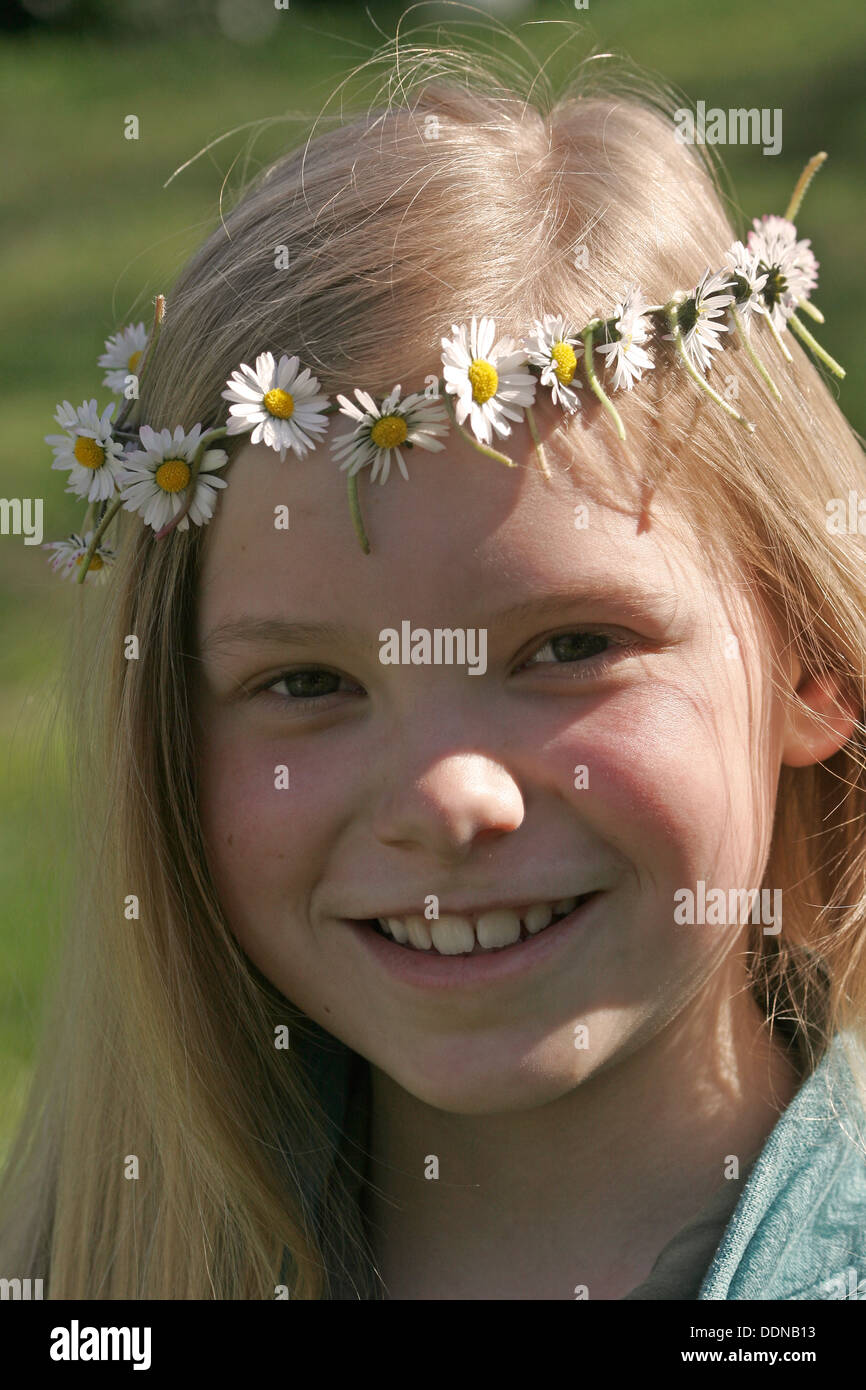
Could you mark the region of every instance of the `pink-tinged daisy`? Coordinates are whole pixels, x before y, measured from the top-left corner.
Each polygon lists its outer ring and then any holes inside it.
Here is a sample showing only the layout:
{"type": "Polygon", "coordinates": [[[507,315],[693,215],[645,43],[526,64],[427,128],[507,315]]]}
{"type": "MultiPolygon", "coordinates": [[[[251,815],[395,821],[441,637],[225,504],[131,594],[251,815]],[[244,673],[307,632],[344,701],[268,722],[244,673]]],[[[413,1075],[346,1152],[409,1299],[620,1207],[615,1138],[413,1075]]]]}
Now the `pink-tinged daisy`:
{"type": "MultiPolygon", "coordinates": [[[[683,350],[690,363],[699,371],[707,371],[711,365],[712,353],[722,346],[717,334],[731,331],[729,326],[719,321],[734,301],[734,296],[731,288],[732,274],[730,270],[721,270],[713,273],[707,268],[699,283],[679,310],[679,324],[682,335],[683,350]]],[[[666,334],[666,339],[672,339],[674,335],[666,334]]]]}
{"type": "Polygon", "coordinates": [[[318,441],[314,436],[321,436],[328,428],[328,417],[321,411],[329,405],[328,397],[319,393],[319,383],[307,367],[299,372],[299,357],[282,355],[277,365],[270,351],[257,355],[255,369],[245,364],[233,372],[221,397],[231,402],[226,432],[231,436],[251,430],[251,444],[262,442],[279,452],[282,460],[290,448],[299,458],[314,449],[318,441]]]}
{"type": "Polygon", "coordinates": [[[474,315],[470,325],[452,325],[452,338],[441,338],[443,370],[447,393],[456,395],[455,416],[459,426],[469,417],[471,431],[479,442],[489,446],[492,441],[492,429],[501,436],[511,435],[511,427],[505,420],[523,420],[523,408],[531,406],[535,400],[536,379],[526,366],[528,359],[525,350],[517,348],[513,338],[506,337],[495,343],[495,323],[491,317],[482,317],[479,322],[474,315]]]}
{"type": "MultiPolygon", "coordinates": [[[[197,423],[187,434],[180,426],[172,433],[167,427],[158,432],[145,425],[138,430],[144,449],[128,454],[120,480],[124,510],[139,513],[145,523],[157,531],[170,522],[184,504],[191,477],[191,462],[200,442],[202,427],[197,423]]],[[[228,486],[225,479],[215,476],[213,471],[226,465],[229,456],[223,449],[207,449],[203,455],[188,513],[177,524],[177,530],[187,530],[190,518],[196,525],[204,525],[211,519],[217,490],[228,486]]]]}
{"type": "Polygon", "coordinates": [[[550,388],[553,402],[573,413],[581,407],[575,390],[582,389],[582,383],[575,379],[578,361],[583,352],[583,345],[575,330],[563,316],[545,315],[542,320],[534,320],[531,333],[524,339],[524,346],[531,364],[541,367],[540,381],[542,385],[550,388]]]}
{"type": "Polygon", "coordinates": [[[437,437],[448,432],[448,417],[445,407],[416,392],[401,402],[401,386],[397,385],[379,407],[369,394],[354,387],[354,393],[363,410],[345,396],[339,395],[340,411],[358,423],[350,433],[334,437],[331,444],[334,460],[345,460],[339,464],[341,471],[347,469],[350,477],[372,462],[371,480],[384,484],[389,475],[392,450],[403,478],[409,478],[401,447],[418,447],[430,451],[440,451],[445,447],[437,437]]]}
{"type": "Polygon", "coordinates": [[[110,368],[103,379],[103,385],[120,394],[125,390],[127,376],[137,374],[148,336],[144,323],[140,322],[126,327],[110,337],[105,343],[105,352],[98,360],[98,366],[110,368]]]}
{"type": "Polygon", "coordinates": [[[753,220],[753,230],[748,233],[748,247],[769,275],[763,290],[763,300],[776,328],[783,329],[801,300],[807,300],[817,284],[819,264],[811,250],[809,239],[798,240],[795,225],[788,220],[775,215],[766,215],[762,218],[753,220]]]}
{"type": "Polygon", "coordinates": [[[606,367],[613,370],[613,389],[632,389],[633,383],[641,379],[643,371],[653,369],[653,362],[643,345],[650,336],[650,324],[645,315],[648,305],[637,285],[631,284],[624,291],[622,301],[616,305],[613,316],[613,333],[608,329],[609,341],[597,343],[594,349],[606,358],[606,367]]]}
{"type": "MultiPolygon", "coordinates": [[[[66,540],[47,543],[40,547],[54,552],[49,562],[53,570],[60,572],[62,578],[75,578],[79,566],[90,545],[94,533],[92,529],[82,536],[73,532],[66,540]]],[[[92,575],[95,583],[102,584],[106,581],[110,566],[116,561],[116,552],[108,547],[100,545],[96,549],[88,567],[87,577],[92,575]]]]}
{"type": "Polygon", "coordinates": [[[68,470],[70,475],[66,490],[92,502],[108,499],[114,494],[122,460],[122,445],[113,439],[110,423],[115,407],[113,402],[99,415],[96,399],[91,399],[76,409],[67,400],[58,406],[54,417],[64,430],[65,434],[45,436],[45,441],[52,446],[55,456],[51,469],[68,470]]]}

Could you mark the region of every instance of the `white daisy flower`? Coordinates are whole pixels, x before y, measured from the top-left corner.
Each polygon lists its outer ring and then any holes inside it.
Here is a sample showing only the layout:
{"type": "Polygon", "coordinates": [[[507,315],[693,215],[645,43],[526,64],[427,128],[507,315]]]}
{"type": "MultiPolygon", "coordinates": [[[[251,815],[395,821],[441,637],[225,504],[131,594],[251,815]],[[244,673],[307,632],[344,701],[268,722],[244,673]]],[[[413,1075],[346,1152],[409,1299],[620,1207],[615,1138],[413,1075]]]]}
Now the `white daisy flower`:
{"type": "MultiPolygon", "coordinates": [[[[712,363],[711,353],[722,347],[717,334],[730,331],[729,325],[718,322],[735,299],[730,284],[732,277],[730,270],[722,270],[712,273],[708,267],[690,297],[680,308],[678,318],[681,331],[684,352],[696,370],[706,372],[712,363]]],[[[665,338],[672,339],[673,334],[666,334],[665,338]]]]}
{"type": "Polygon", "coordinates": [[[762,291],[767,281],[768,273],[766,266],[762,267],[758,253],[749,250],[739,239],[729,249],[726,256],[739,283],[733,287],[736,308],[740,316],[744,330],[748,333],[750,329],[752,314],[766,314],[762,291]]]}
{"type": "Polygon", "coordinates": [[[550,387],[553,401],[572,413],[580,408],[580,401],[574,392],[582,387],[582,382],[575,380],[578,359],[583,354],[583,345],[572,326],[561,316],[545,315],[542,321],[535,320],[530,334],[523,341],[530,362],[542,368],[540,379],[542,385],[550,387]]]}
{"type": "MultiPolygon", "coordinates": [[[[82,536],[73,532],[66,540],[46,543],[40,548],[55,551],[49,562],[53,570],[60,572],[62,578],[75,577],[77,569],[89,547],[94,533],[92,529],[82,536]]],[[[93,576],[95,582],[101,584],[106,581],[109,569],[116,559],[116,552],[108,547],[98,545],[88,567],[87,576],[93,576]]]]}
{"type": "Polygon", "coordinates": [[[148,334],[144,322],[128,326],[106,340],[104,353],[98,360],[98,366],[110,368],[103,379],[103,385],[122,395],[126,384],[126,377],[137,372],[146,345],[148,334]]]}
{"type": "Polygon", "coordinates": [[[246,364],[233,372],[221,397],[231,402],[227,431],[230,436],[251,430],[251,444],[262,442],[279,452],[282,460],[290,447],[299,458],[314,448],[318,440],[311,437],[325,433],[329,419],[320,411],[330,404],[327,397],[319,392],[319,383],[307,367],[299,372],[299,357],[282,355],[277,365],[270,351],[256,357],[255,370],[246,364]]]}
{"type": "Polygon", "coordinates": [[[789,254],[789,258],[786,264],[786,273],[791,291],[797,295],[799,299],[807,299],[817,286],[819,264],[811,249],[809,238],[797,241],[789,254]]]}
{"type": "Polygon", "coordinates": [[[471,327],[452,325],[452,338],[441,338],[443,370],[447,393],[456,394],[455,413],[458,424],[462,426],[468,415],[472,432],[480,442],[489,446],[492,441],[491,429],[501,436],[511,435],[511,429],[506,420],[522,421],[524,407],[531,406],[535,400],[536,380],[532,373],[526,370],[527,353],[516,346],[513,338],[507,337],[494,344],[495,324],[491,317],[482,317],[479,322],[473,315],[471,327]]]}
{"type": "Polygon", "coordinates": [[[412,447],[417,446],[429,451],[439,451],[445,447],[436,436],[448,433],[448,417],[444,406],[418,393],[412,394],[400,402],[401,385],[397,385],[379,407],[368,393],[354,387],[354,393],[363,410],[345,396],[339,395],[340,412],[359,422],[351,432],[334,438],[331,445],[335,460],[344,459],[340,464],[341,471],[347,469],[351,477],[372,461],[371,480],[384,484],[389,474],[392,450],[404,479],[409,476],[400,446],[412,447]]]}
{"type": "Polygon", "coordinates": [[[613,389],[631,389],[635,380],[639,381],[644,370],[654,369],[653,361],[642,345],[650,337],[650,324],[644,315],[648,305],[637,285],[631,283],[624,291],[622,301],[616,305],[613,316],[615,332],[620,336],[612,341],[597,343],[594,349],[606,357],[606,367],[614,369],[613,389]]]}
{"type": "Polygon", "coordinates": [[[113,402],[99,416],[96,399],[91,399],[76,409],[67,400],[58,406],[54,418],[67,433],[45,436],[45,441],[52,446],[55,456],[52,469],[69,470],[70,476],[66,490],[92,502],[104,500],[112,496],[116,489],[116,480],[121,468],[123,446],[112,438],[110,423],[115,407],[113,402]]]}
{"type": "Polygon", "coordinates": [[[798,240],[795,225],[788,220],[774,215],[766,215],[762,218],[753,220],[753,230],[748,233],[748,246],[769,274],[763,292],[764,302],[776,328],[782,330],[802,299],[808,299],[818,280],[818,263],[810,247],[810,239],[798,240]]]}
{"type": "MultiPolygon", "coordinates": [[[[141,515],[144,522],[156,531],[167,525],[183,506],[191,474],[191,462],[200,442],[202,426],[198,423],[187,433],[179,426],[172,433],[167,427],[158,432],[143,424],[138,432],[145,449],[132,452],[126,457],[120,483],[124,509],[141,515]]],[[[188,530],[189,518],[197,525],[205,524],[212,518],[217,489],[227,487],[227,480],[214,476],[211,470],[222,468],[229,458],[223,449],[207,449],[202,458],[192,501],[187,514],[176,524],[179,530],[188,530]]]]}

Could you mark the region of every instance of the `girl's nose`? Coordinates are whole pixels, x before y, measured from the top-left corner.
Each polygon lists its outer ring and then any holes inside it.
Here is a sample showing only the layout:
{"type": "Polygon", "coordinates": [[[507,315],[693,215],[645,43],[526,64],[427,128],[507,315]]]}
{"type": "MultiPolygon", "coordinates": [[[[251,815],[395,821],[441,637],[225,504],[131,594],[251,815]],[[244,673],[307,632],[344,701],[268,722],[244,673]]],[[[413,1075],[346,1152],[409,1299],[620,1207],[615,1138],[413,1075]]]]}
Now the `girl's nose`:
{"type": "Polygon", "coordinates": [[[502,764],[489,756],[474,752],[459,752],[437,759],[417,775],[406,776],[383,792],[374,813],[374,832],[381,843],[390,847],[419,850],[444,860],[464,858],[479,841],[516,830],[525,817],[523,797],[515,779],[502,764]]]}

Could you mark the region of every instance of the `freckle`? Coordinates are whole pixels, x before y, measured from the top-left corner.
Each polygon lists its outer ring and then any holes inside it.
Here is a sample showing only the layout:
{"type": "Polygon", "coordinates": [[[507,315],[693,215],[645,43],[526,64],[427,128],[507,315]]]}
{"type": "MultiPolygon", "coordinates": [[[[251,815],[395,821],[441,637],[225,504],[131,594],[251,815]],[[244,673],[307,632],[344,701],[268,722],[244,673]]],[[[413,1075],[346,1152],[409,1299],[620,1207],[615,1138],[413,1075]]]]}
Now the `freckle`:
{"type": "Polygon", "coordinates": [[[285,858],[285,854],[281,853],[278,853],[276,857],[281,860],[285,858]]]}
{"type": "Polygon", "coordinates": [[[325,1012],[329,1014],[332,1012],[330,1008],[327,1007],[329,1006],[323,1006],[325,1012]]]}
{"type": "Polygon", "coordinates": [[[233,836],[234,835],[230,834],[227,837],[227,843],[230,847],[233,843],[233,836]]]}

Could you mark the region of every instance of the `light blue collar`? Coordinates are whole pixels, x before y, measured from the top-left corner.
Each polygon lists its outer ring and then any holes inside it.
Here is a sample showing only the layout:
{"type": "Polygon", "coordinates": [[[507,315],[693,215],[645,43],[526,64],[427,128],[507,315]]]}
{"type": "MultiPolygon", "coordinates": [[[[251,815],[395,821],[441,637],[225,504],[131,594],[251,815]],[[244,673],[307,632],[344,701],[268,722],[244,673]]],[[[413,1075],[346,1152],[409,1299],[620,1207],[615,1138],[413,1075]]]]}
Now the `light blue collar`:
{"type": "Polygon", "coordinates": [[[753,1168],[698,1293],[698,1300],[779,1300],[866,1299],[866,1119],[843,1048],[845,1041],[856,1050],[854,1041],[837,1034],[825,1056],[780,1117],[753,1168]]]}

